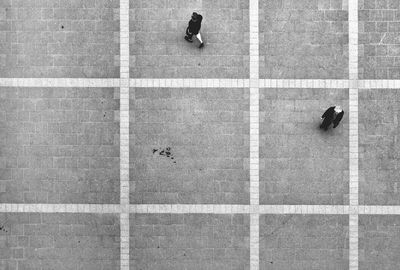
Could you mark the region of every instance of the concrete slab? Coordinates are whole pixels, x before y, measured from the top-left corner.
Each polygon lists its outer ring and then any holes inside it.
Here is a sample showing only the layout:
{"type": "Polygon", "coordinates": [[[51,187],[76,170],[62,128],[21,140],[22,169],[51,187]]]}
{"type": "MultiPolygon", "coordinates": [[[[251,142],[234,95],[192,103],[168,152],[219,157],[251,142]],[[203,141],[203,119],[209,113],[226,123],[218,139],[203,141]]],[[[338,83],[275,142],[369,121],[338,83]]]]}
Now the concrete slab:
{"type": "Polygon", "coordinates": [[[249,74],[249,3],[245,0],[216,1],[212,0],[173,1],[162,0],[130,0],[130,53],[131,57],[130,74],[131,78],[248,78],[249,74]],[[203,17],[201,32],[206,47],[198,49],[194,43],[188,43],[184,38],[187,26],[193,12],[199,12],[203,17]]]}
{"type": "Polygon", "coordinates": [[[400,151],[397,140],[399,132],[398,119],[399,113],[398,109],[400,102],[400,90],[396,89],[366,89],[360,91],[359,98],[359,122],[360,170],[360,204],[375,205],[400,205],[400,199],[398,191],[399,181],[398,162],[400,151]]]}
{"type": "Polygon", "coordinates": [[[119,100],[114,98],[115,88],[0,88],[0,95],[0,198],[0,203],[119,203],[119,104],[119,100]]]}
{"type": "Polygon", "coordinates": [[[349,179],[348,170],[349,163],[348,158],[348,128],[349,123],[348,114],[348,89],[261,89],[260,110],[260,204],[348,204],[349,179]],[[331,128],[327,131],[320,130],[319,126],[321,122],[320,118],[328,107],[340,104],[345,112],[344,118],[336,129],[331,128]]]}
{"type": "Polygon", "coordinates": [[[192,203],[213,204],[249,204],[249,124],[248,120],[249,100],[249,89],[239,89],[150,88],[137,88],[130,91],[130,203],[157,203],[162,204],[181,203],[188,204],[192,203]]]}
{"type": "Polygon", "coordinates": [[[260,78],[277,79],[342,79],[348,78],[348,42],[348,12],[347,7],[342,0],[323,1],[311,0],[288,1],[284,0],[259,0],[260,19],[259,23],[260,33],[260,78]]]}
{"type": "Polygon", "coordinates": [[[58,1],[7,1],[0,2],[0,77],[29,77],[104,78],[119,77],[119,0],[106,1],[83,0],[58,1]]]}
{"type": "Polygon", "coordinates": [[[179,215],[157,214],[135,214],[130,217],[130,229],[131,233],[130,244],[130,261],[131,269],[154,270],[166,269],[170,270],[181,269],[206,269],[215,270],[219,269],[229,270],[233,269],[242,270],[249,270],[249,215],[224,215],[190,214],[179,215]]]}
{"type": "Polygon", "coordinates": [[[328,269],[345,270],[349,269],[348,254],[348,216],[324,215],[261,215],[260,220],[260,270],[274,269],[281,270],[293,270],[328,269]]]}

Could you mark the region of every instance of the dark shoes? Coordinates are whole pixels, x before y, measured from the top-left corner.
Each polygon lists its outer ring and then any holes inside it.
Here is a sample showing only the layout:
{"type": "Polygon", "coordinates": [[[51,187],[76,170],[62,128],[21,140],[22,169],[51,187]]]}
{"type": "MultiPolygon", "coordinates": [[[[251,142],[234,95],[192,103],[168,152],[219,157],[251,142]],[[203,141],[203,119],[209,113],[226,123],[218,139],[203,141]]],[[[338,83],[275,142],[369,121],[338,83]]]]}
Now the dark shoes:
{"type": "Polygon", "coordinates": [[[194,41],[187,36],[183,37],[185,38],[185,40],[191,43],[194,41]]]}
{"type": "Polygon", "coordinates": [[[203,48],[204,47],[204,43],[201,43],[199,47],[199,48],[203,48]]]}

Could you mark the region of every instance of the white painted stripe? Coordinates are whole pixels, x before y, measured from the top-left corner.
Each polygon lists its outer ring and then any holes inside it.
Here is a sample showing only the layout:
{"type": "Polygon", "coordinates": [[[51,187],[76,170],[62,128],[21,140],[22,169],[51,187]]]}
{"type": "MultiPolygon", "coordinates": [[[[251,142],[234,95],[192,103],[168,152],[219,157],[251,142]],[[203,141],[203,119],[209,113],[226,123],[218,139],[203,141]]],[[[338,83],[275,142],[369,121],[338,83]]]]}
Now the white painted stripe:
{"type": "MultiPolygon", "coordinates": [[[[158,204],[128,205],[114,204],[116,205],[98,204],[0,204],[0,212],[15,212],[26,213],[33,212],[56,213],[147,213],[156,213],[179,214],[187,213],[200,214],[291,214],[324,214],[329,215],[336,214],[347,215],[350,213],[349,206],[345,205],[252,205],[223,205],[201,204],[158,204]]],[[[400,206],[360,206],[360,214],[400,214],[400,206]]],[[[358,207],[354,210],[358,212],[358,207]]]]}
{"type": "Polygon", "coordinates": [[[129,61],[130,57],[129,46],[129,0],[120,0],[120,202],[121,206],[120,221],[120,270],[129,270],[130,266],[129,253],[130,248],[129,243],[130,236],[129,229],[130,224],[129,223],[129,96],[130,78],[129,61]]]}
{"type": "Polygon", "coordinates": [[[358,165],[359,160],[358,151],[358,89],[359,85],[358,74],[358,0],[348,0],[349,18],[349,99],[349,179],[349,239],[349,270],[358,270],[358,223],[359,205],[358,194],[359,190],[358,165]]]}
{"type": "Polygon", "coordinates": [[[250,79],[249,83],[250,89],[250,163],[249,167],[250,179],[250,210],[252,214],[250,214],[250,270],[259,270],[259,125],[260,121],[259,108],[259,89],[260,85],[259,74],[259,0],[250,0],[249,7],[250,38],[249,45],[250,46],[249,51],[250,52],[249,59],[250,79]]]}
{"type": "Polygon", "coordinates": [[[170,87],[175,88],[238,88],[249,87],[249,79],[185,79],[181,78],[171,79],[156,79],[144,78],[142,79],[130,79],[130,83],[131,87],[154,88],[166,88],[170,87]]]}
{"type": "Polygon", "coordinates": [[[121,208],[119,204],[0,204],[0,212],[5,212],[28,213],[63,213],[121,213],[121,208]]]}
{"type": "Polygon", "coordinates": [[[130,230],[129,213],[121,213],[120,216],[120,255],[121,269],[129,270],[130,242],[129,244],[130,238],[130,230]]]}
{"type": "Polygon", "coordinates": [[[250,269],[259,269],[259,260],[260,262],[259,255],[259,238],[260,240],[259,231],[259,221],[260,215],[258,214],[250,214],[250,269]]]}
{"type": "Polygon", "coordinates": [[[334,215],[349,215],[349,206],[345,205],[260,205],[259,213],[262,214],[299,214],[304,215],[311,214],[334,215]]]}
{"type": "Polygon", "coordinates": [[[0,86],[5,87],[120,87],[120,79],[97,79],[75,78],[0,78],[0,86]]]}
{"type": "MultiPolygon", "coordinates": [[[[330,89],[335,88],[339,89],[348,88],[353,84],[353,88],[366,89],[396,89],[400,88],[400,80],[338,80],[300,79],[260,79],[257,87],[262,88],[326,88],[330,89]]],[[[120,87],[121,83],[121,79],[85,78],[0,78],[0,87],[120,87]]],[[[130,87],[157,88],[166,88],[170,87],[179,88],[245,88],[250,87],[250,79],[158,79],[130,79],[130,87]]],[[[129,59],[121,61],[121,65],[129,63],[129,59]]],[[[126,76],[126,72],[123,76],[126,76]]]]}

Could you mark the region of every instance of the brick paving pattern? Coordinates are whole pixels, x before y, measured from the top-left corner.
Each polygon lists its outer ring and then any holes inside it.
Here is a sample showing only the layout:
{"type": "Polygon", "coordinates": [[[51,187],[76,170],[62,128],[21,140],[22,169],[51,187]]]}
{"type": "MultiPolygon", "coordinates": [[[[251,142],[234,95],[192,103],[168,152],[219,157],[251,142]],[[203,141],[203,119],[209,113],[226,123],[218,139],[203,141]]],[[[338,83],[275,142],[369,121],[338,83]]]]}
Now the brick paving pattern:
{"type": "Polygon", "coordinates": [[[321,270],[398,269],[397,249],[399,240],[398,157],[398,106],[400,83],[399,76],[400,1],[394,0],[64,0],[1,0],[0,9],[0,269],[99,269],[136,270],[153,269],[321,270]],[[205,47],[200,50],[182,38],[193,10],[204,15],[202,30],[205,47]],[[346,113],[338,129],[322,132],[319,128],[321,114],[331,105],[341,105],[346,113]]]}
{"type": "Polygon", "coordinates": [[[160,214],[136,214],[131,216],[131,239],[130,237],[131,270],[156,270],[195,269],[224,270],[249,270],[249,219],[248,215],[215,215],[193,214],[176,215],[160,214]]]}
{"type": "Polygon", "coordinates": [[[0,203],[119,203],[119,124],[117,116],[119,109],[119,100],[114,98],[115,88],[0,88],[0,203]]]}
{"type": "Polygon", "coordinates": [[[280,270],[347,270],[349,266],[348,259],[348,217],[344,216],[310,215],[306,216],[302,215],[261,215],[260,220],[260,270],[265,270],[269,269],[280,270]]]}
{"type": "Polygon", "coordinates": [[[400,99],[400,90],[396,89],[389,89],[375,90],[368,89],[360,91],[360,102],[359,106],[360,110],[359,116],[360,142],[360,173],[362,177],[360,183],[360,203],[370,205],[399,205],[400,201],[399,192],[400,188],[398,166],[400,155],[400,150],[398,141],[399,128],[398,123],[400,99]]]}
{"type": "Polygon", "coordinates": [[[131,89],[130,96],[130,165],[130,203],[164,203],[249,204],[249,175],[247,163],[249,155],[249,123],[246,118],[249,108],[249,94],[248,89],[225,89],[141,88],[131,89]]]}
{"type": "Polygon", "coordinates": [[[348,172],[348,93],[348,89],[260,89],[260,204],[348,204],[348,183],[349,179],[348,172]],[[332,127],[326,132],[319,130],[320,118],[326,109],[334,105],[340,105],[346,113],[337,128],[333,130],[332,127]]]}
{"type": "Polygon", "coordinates": [[[295,1],[279,0],[260,0],[260,20],[259,24],[260,30],[260,78],[311,79],[343,79],[348,78],[348,14],[346,2],[341,0],[299,0],[295,1]]]}
{"type": "Polygon", "coordinates": [[[119,260],[119,220],[117,216],[104,214],[100,215],[92,214],[42,214],[38,213],[22,214],[0,213],[0,220],[2,221],[0,233],[0,269],[78,269],[97,270],[120,269],[119,260]]]}
{"type": "Polygon", "coordinates": [[[360,270],[367,270],[383,269],[387,270],[398,270],[400,263],[400,259],[398,255],[398,251],[400,242],[399,226],[400,222],[400,216],[377,216],[367,215],[365,216],[361,216],[359,221],[360,227],[360,240],[359,247],[361,256],[360,257],[360,270]]]}
{"type": "Polygon", "coordinates": [[[79,77],[102,78],[119,77],[119,20],[117,14],[119,14],[119,0],[70,0],[66,1],[2,0],[0,4],[0,77],[79,77]]]}
{"type": "Polygon", "coordinates": [[[131,58],[130,71],[131,77],[141,78],[247,78],[249,74],[249,5],[247,0],[193,0],[189,1],[151,0],[130,0],[130,52],[131,58]],[[206,47],[200,50],[195,46],[199,43],[192,44],[184,41],[185,31],[193,11],[200,13],[203,17],[201,32],[206,47]]]}
{"type": "Polygon", "coordinates": [[[362,79],[400,79],[400,41],[399,37],[400,33],[400,2],[396,0],[374,1],[376,0],[364,0],[359,2],[359,77],[362,79]]]}

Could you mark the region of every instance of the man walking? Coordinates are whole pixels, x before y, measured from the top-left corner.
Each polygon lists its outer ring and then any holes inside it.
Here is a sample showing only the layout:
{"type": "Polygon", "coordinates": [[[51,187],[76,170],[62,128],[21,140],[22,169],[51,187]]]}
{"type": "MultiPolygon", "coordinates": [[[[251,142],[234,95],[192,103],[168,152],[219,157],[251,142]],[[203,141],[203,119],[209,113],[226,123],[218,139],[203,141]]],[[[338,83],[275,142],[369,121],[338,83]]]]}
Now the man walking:
{"type": "Polygon", "coordinates": [[[320,124],[320,129],[324,129],[326,131],[333,122],[333,128],[336,128],[343,117],[344,113],[340,106],[334,106],[329,108],[328,108],[322,116],[321,119],[324,119],[321,125],[320,124]]]}
{"type": "Polygon", "coordinates": [[[185,40],[189,42],[193,42],[192,37],[194,35],[196,35],[197,39],[200,41],[200,45],[199,48],[205,47],[204,46],[204,44],[202,40],[200,32],[201,24],[203,17],[199,14],[195,12],[193,12],[191,19],[186,30],[186,33],[185,40]]]}

